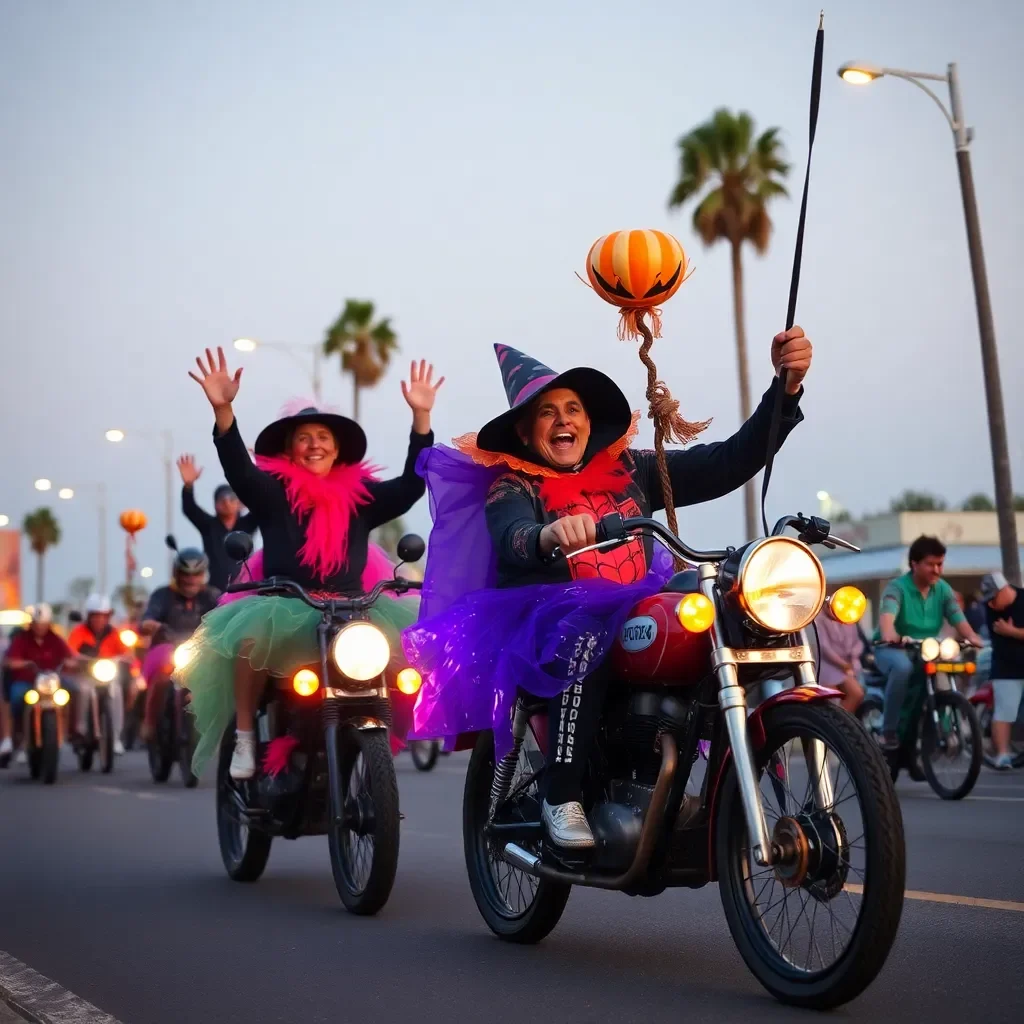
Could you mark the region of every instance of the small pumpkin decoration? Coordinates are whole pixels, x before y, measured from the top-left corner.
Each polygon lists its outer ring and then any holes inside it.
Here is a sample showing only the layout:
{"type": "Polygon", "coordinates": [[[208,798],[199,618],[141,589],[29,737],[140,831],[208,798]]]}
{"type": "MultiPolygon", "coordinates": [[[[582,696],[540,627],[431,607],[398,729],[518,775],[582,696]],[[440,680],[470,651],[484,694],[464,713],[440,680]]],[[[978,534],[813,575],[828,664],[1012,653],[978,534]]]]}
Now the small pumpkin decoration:
{"type": "Polygon", "coordinates": [[[122,512],[119,518],[120,526],[132,537],[147,525],[147,518],[141,510],[135,509],[132,509],[122,512]]]}
{"type": "Polygon", "coordinates": [[[672,532],[677,533],[676,517],[664,448],[665,441],[683,443],[691,441],[705,429],[710,421],[690,422],[679,414],[679,405],[663,382],[658,379],[656,367],[650,355],[654,338],[661,336],[661,312],[657,305],[672,297],[688,276],[688,259],[678,240],[664,232],[649,229],[612,232],[599,238],[590,248],[585,266],[591,287],[600,297],[621,310],[617,336],[622,340],[643,338],[638,355],[647,369],[648,383],[646,394],[649,403],[649,417],[655,424],[654,438],[659,474],[666,499],[666,517],[672,532]],[[651,326],[645,322],[649,313],[651,326]]]}

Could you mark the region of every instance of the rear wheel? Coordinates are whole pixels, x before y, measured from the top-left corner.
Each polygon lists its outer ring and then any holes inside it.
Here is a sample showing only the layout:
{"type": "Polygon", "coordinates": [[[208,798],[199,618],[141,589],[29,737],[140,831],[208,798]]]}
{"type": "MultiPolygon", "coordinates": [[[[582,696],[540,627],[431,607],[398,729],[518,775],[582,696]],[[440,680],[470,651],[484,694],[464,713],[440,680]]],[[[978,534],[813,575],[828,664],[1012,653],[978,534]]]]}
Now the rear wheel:
{"type": "Polygon", "coordinates": [[[981,768],[983,756],[983,735],[974,708],[960,692],[946,690],[935,692],[936,718],[924,710],[921,723],[921,751],[924,774],[935,793],[945,800],[959,800],[968,795],[976,784],[981,768]]]}
{"type": "Polygon", "coordinates": [[[58,731],[57,711],[53,710],[42,711],[41,730],[41,775],[43,783],[51,786],[56,780],[58,772],[60,750],[58,738],[58,731]]]}
{"type": "Polygon", "coordinates": [[[223,863],[231,880],[243,882],[254,882],[260,878],[267,864],[273,836],[250,827],[245,814],[247,788],[252,787],[252,782],[237,782],[230,777],[229,770],[235,743],[235,727],[233,719],[223,735],[218,758],[216,810],[219,845],[223,863]]]}
{"type": "Polygon", "coordinates": [[[411,757],[415,767],[420,771],[427,772],[434,768],[438,760],[440,745],[435,741],[411,741],[409,745],[411,757]]]}
{"type": "Polygon", "coordinates": [[[863,992],[881,970],[895,938],[902,910],[905,879],[905,848],[901,811],[887,768],[877,746],[845,711],[824,703],[775,707],[764,715],[766,743],[755,755],[761,799],[772,843],[783,851],[783,858],[771,868],[758,865],[751,855],[734,763],[730,763],[716,800],[716,863],[722,900],[730,930],[745,962],[764,987],[783,1003],[822,1010],[842,1005],[863,992]],[[816,777],[796,740],[822,742],[826,754],[821,776],[827,771],[832,796],[826,807],[818,807],[812,782],[816,777]],[[781,761],[782,801],[763,768],[781,761]]]}
{"type": "Polygon", "coordinates": [[[399,796],[394,764],[386,731],[382,729],[361,730],[344,727],[338,734],[344,817],[340,825],[330,822],[328,830],[330,859],[336,888],[346,909],[355,914],[370,915],[377,913],[388,900],[396,876],[399,852],[399,796]]]}
{"type": "Polygon", "coordinates": [[[114,734],[109,700],[103,700],[100,710],[99,762],[101,773],[108,774],[112,772],[114,765],[114,734]]]}
{"type": "MultiPolygon", "coordinates": [[[[538,943],[549,934],[560,920],[571,891],[572,886],[532,877],[503,858],[503,844],[490,839],[486,834],[495,768],[493,733],[485,732],[479,736],[468,766],[464,790],[463,825],[465,859],[472,893],[482,917],[490,929],[503,940],[524,944],[538,943]]],[[[510,815],[515,815],[519,806],[529,807],[531,815],[539,804],[538,781],[529,779],[543,766],[543,757],[532,735],[528,730],[508,789],[510,815]]],[[[519,844],[539,856],[540,842],[519,844]]]]}

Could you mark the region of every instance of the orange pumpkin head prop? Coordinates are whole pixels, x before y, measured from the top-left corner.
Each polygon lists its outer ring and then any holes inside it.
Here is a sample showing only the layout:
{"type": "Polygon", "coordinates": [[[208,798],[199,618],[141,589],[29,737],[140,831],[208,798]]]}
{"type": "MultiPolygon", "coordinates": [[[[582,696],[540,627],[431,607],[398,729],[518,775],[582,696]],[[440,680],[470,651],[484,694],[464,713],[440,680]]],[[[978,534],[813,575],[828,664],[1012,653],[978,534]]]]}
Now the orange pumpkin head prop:
{"type": "Polygon", "coordinates": [[[120,516],[119,521],[122,528],[132,537],[146,526],[148,520],[141,510],[133,509],[124,511],[120,516]]]}
{"type": "Polygon", "coordinates": [[[664,448],[665,441],[687,443],[704,430],[710,421],[689,422],[679,414],[679,404],[660,379],[650,353],[654,338],[661,336],[661,312],[657,305],[672,297],[687,278],[688,264],[684,250],[673,236],[657,230],[615,231],[598,239],[592,246],[587,258],[587,274],[593,290],[602,298],[620,309],[619,340],[643,338],[639,353],[648,375],[649,418],[653,420],[655,448],[661,481],[666,500],[666,517],[673,532],[678,531],[664,448]],[[644,319],[649,313],[651,318],[650,329],[644,319]]]}

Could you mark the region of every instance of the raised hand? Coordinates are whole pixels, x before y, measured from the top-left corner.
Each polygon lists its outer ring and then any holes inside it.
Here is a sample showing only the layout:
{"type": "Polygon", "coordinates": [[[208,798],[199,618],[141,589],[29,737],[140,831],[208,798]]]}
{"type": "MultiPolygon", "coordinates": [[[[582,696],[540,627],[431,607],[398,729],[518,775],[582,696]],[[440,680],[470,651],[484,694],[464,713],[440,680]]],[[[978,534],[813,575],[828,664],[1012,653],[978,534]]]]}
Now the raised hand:
{"type": "Polygon", "coordinates": [[[184,486],[192,486],[198,479],[201,476],[202,468],[196,468],[194,456],[187,454],[183,454],[177,461],[177,466],[183,482],[184,486]]]}
{"type": "Polygon", "coordinates": [[[786,389],[788,394],[796,394],[799,390],[803,380],[809,370],[812,359],[812,345],[801,327],[795,326],[789,330],[776,335],[773,340],[771,354],[772,362],[777,374],[783,368],[787,370],[786,389]]]}
{"type": "Polygon", "coordinates": [[[210,349],[206,349],[206,365],[201,357],[197,357],[196,361],[201,377],[190,371],[189,376],[201,385],[212,407],[216,410],[229,408],[239,389],[242,372],[241,367],[232,375],[227,366],[223,348],[218,347],[216,362],[210,349]]]}
{"type": "Polygon", "coordinates": [[[428,365],[424,359],[417,364],[414,360],[410,368],[410,378],[408,384],[404,379],[401,383],[403,396],[413,412],[413,428],[416,433],[427,434],[430,430],[430,413],[434,405],[437,392],[445,381],[444,377],[439,378],[436,383],[432,381],[434,369],[432,364],[428,365]]]}

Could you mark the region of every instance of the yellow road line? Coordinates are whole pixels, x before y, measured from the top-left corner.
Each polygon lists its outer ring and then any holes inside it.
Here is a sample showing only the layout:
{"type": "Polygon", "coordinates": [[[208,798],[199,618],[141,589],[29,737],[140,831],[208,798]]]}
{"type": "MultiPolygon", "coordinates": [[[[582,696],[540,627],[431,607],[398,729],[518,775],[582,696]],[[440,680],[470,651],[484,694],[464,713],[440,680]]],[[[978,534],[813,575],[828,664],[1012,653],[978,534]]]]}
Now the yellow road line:
{"type": "MultiPolygon", "coordinates": [[[[947,894],[907,890],[904,894],[906,899],[944,904],[960,905],[1007,911],[1024,912],[1024,902],[1008,901],[947,894]]],[[[845,891],[857,894],[863,894],[863,885],[848,883],[844,887],[845,891]]]]}

